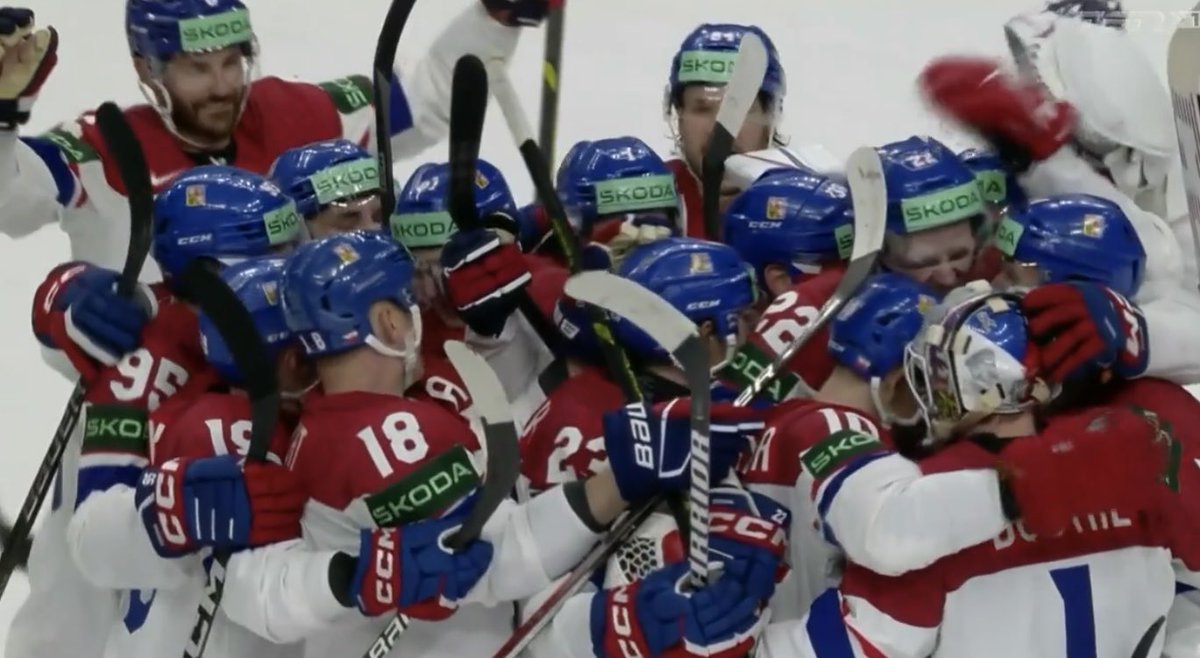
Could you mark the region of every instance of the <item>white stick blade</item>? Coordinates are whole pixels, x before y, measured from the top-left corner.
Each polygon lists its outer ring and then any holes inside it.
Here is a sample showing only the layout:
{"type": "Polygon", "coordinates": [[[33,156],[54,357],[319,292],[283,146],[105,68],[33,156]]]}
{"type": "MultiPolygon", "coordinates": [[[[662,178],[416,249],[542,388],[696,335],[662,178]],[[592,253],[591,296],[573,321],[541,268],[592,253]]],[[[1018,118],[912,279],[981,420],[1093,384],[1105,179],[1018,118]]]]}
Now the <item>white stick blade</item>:
{"type": "Polygon", "coordinates": [[[566,282],[565,293],[574,299],[594,305],[624,318],[647,333],[666,350],[673,353],[688,337],[698,334],[694,323],[660,297],[637,283],[610,273],[601,271],[584,271],[573,276],[566,282]]]}
{"type": "Polygon", "coordinates": [[[876,149],[869,147],[860,147],[853,152],[847,161],[846,173],[851,194],[854,217],[854,239],[851,256],[851,261],[882,249],[886,228],[887,206],[887,191],[881,159],[876,149]]]}
{"type": "Polygon", "coordinates": [[[487,423],[494,425],[512,422],[512,412],[503,387],[497,375],[484,358],[472,350],[464,342],[449,340],[444,343],[445,354],[461,378],[472,400],[472,406],[487,423]]]}
{"type": "Polygon", "coordinates": [[[742,125],[756,100],[766,74],[768,65],[768,55],[765,45],[759,36],[750,32],[745,32],[741,40],[734,69],[725,89],[725,93],[718,110],[716,121],[736,136],[738,130],[732,129],[742,125]]]}

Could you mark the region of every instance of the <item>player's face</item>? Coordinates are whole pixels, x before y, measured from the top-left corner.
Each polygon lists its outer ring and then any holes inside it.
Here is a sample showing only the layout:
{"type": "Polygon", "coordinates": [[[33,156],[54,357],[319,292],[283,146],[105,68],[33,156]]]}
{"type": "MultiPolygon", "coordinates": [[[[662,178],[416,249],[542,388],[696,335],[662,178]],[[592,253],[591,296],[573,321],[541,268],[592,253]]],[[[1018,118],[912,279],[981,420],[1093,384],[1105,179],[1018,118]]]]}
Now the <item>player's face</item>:
{"type": "Polygon", "coordinates": [[[379,230],[383,223],[382,203],[378,195],[373,194],[363,198],[330,204],[308,220],[308,227],[313,239],[321,239],[330,235],[352,232],[358,230],[379,230]]]}
{"type": "Polygon", "coordinates": [[[1036,264],[1019,262],[1006,259],[1003,263],[1000,272],[993,282],[994,286],[999,289],[1027,289],[1040,285],[1043,281],[1043,276],[1041,270],[1036,264]]]}
{"type": "MultiPolygon", "coordinates": [[[[684,158],[693,172],[700,172],[706,147],[716,121],[717,112],[724,94],[724,88],[692,85],[685,88],[681,96],[681,105],[677,108],[678,120],[677,130],[684,158]]],[[[752,107],[735,141],[734,152],[747,152],[765,149],[770,145],[771,130],[769,118],[761,104],[756,102],[752,107]]],[[[736,195],[736,189],[723,190],[723,197],[736,195]]]]}
{"type": "Polygon", "coordinates": [[[171,98],[172,117],[177,127],[185,136],[202,145],[217,148],[225,146],[231,137],[239,117],[243,98],[248,85],[248,69],[242,50],[235,45],[221,50],[205,53],[185,53],[172,58],[163,69],[162,82],[171,98]]]}
{"type": "Polygon", "coordinates": [[[946,292],[963,283],[973,261],[976,250],[976,240],[970,221],[960,222],[910,235],[888,234],[883,262],[889,270],[908,276],[917,281],[927,284],[941,292],[946,292]]]}

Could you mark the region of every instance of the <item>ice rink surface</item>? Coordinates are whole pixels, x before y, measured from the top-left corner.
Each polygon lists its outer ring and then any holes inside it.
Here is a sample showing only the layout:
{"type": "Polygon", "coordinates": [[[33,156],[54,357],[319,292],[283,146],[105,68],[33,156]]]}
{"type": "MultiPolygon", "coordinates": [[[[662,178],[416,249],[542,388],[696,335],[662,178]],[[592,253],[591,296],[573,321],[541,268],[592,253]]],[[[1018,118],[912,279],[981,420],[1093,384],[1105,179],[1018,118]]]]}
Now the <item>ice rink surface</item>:
{"type": "MultiPolygon", "coordinates": [[[[1005,54],[1001,24],[1011,15],[1037,6],[1038,1],[866,0],[569,0],[557,150],[559,155],[576,140],[634,134],[666,154],[673,148],[662,115],[662,94],[671,57],[683,36],[699,22],[749,22],[766,28],[780,52],[789,78],[784,131],[797,143],[820,143],[842,157],[861,144],[889,142],[918,132],[946,138],[950,130],[924,111],[914,89],[914,78],[930,57],[948,53],[1005,54]]],[[[30,329],[29,304],[33,291],[49,268],[69,257],[66,237],[53,226],[18,241],[0,236],[0,373],[0,417],[4,423],[4,446],[0,455],[0,506],[11,521],[16,514],[63,409],[71,385],[43,365],[30,329]]],[[[61,32],[60,61],[37,103],[27,134],[39,132],[110,99],[124,103],[141,102],[125,43],[122,0],[31,0],[40,22],[53,25],[61,32]]],[[[378,27],[388,4],[386,0],[247,0],[262,51],[262,74],[315,82],[369,71],[378,27]]],[[[399,66],[413,65],[450,18],[473,0],[423,0],[418,3],[400,45],[399,66]]],[[[520,201],[528,197],[531,188],[497,109],[493,105],[480,154],[504,170],[520,201]]],[[[540,30],[525,33],[510,70],[531,117],[537,118],[543,38],[540,30]]],[[[1147,13],[1135,33],[1165,78],[1165,50],[1171,32],[1147,13]]],[[[0,603],[0,651],[13,613],[26,591],[23,577],[17,575],[0,603]]],[[[1128,10],[1169,13],[1190,8],[1191,0],[1125,0],[1128,10]]],[[[397,164],[401,182],[416,163],[447,157],[440,146],[417,160],[397,164]]],[[[1181,196],[1172,207],[1182,208],[1181,196]]]]}

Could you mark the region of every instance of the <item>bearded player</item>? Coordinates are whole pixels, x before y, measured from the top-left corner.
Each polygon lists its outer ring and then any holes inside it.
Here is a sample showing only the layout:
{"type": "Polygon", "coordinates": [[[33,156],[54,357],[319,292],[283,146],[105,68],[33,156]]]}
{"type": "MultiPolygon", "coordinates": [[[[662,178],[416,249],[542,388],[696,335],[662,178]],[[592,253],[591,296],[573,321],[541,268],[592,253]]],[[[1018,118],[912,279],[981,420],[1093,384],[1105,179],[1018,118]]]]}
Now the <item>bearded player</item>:
{"type": "MultiPolygon", "coordinates": [[[[183,170],[202,164],[229,164],[262,174],[284,150],[322,140],[344,138],[364,146],[371,139],[374,121],[372,105],[375,92],[368,77],[354,76],[316,85],[257,76],[258,51],[249,11],[241,0],[127,0],[125,8],[125,25],[132,61],[147,103],[127,109],[127,116],[144,149],[155,189],[160,189],[183,170]]],[[[58,219],[71,240],[73,258],[118,268],[129,238],[127,201],[113,162],[99,136],[91,113],[40,136],[18,138],[17,127],[28,120],[37,94],[57,62],[58,34],[51,28],[37,29],[29,9],[0,9],[0,54],[0,218],[0,230],[18,238],[58,219]]],[[[449,25],[402,87],[393,74],[389,101],[392,144],[396,154],[413,154],[437,142],[448,130],[448,84],[457,58],[469,52],[486,60],[507,59],[515,48],[519,25],[536,25],[549,9],[546,0],[484,0],[470,6],[449,25]]],[[[145,277],[154,281],[158,274],[150,264],[145,277]]]]}

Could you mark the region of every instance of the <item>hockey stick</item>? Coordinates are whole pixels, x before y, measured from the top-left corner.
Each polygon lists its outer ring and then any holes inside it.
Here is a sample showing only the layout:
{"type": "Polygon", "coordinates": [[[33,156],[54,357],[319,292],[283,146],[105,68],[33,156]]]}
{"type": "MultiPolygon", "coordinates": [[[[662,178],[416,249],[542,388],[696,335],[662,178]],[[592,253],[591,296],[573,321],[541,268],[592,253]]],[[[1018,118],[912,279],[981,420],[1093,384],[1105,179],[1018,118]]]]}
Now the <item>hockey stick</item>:
{"type": "MultiPolygon", "coordinates": [[[[239,299],[212,267],[212,263],[204,259],[194,259],[185,269],[181,278],[190,298],[212,322],[227,345],[245,379],[244,389],[249,397],[251,406],[251,430],[246,459],[253,462],[266,462],[271,436],[278,422],[280,403],[275,364],[268,359],[266,349],[250,314],[239,299]]],[[[196,621],[183,654],[186,658],[198,658],[203,655],[223,595],[226,569],[232,551],[221,551],[214,554],[208,572],[204,594],[196,614],[196,621]]]]}
{"type": "Polygon", "coordinates": [[[1183,18],[1171,37],[1168,49],[1168,81],[1171,92],[1183,179],[1187,202],[1189,221],[1198,268],[1200,268],[1200,30],[1194,26],[1194,16],[1200,9],[1199,3],[1189,15],[1183,18]]]}
{"type": "MultiPolygon", "coordinates": [[[[113,103],[107,102],[98,107],[95,115],[96,123],[107,150],[115,160],[121,180],[126,188],[130,212],[130,237],[125,260],[116,291],[127,298],[132,296],[152,241],[153,192],[144,154],[121,109],[113,103]]],[[[5,538],[3,552],[0,556],[0,597],[5,591],[12,573],[21,562],[34,524],[55,476],[60,470],[66,448],[76,428],[83,408],[86,390],[83,381],[78,381],[75,386],[10,534],[5,538]]],[[[63,501],[72,505],[75,501],[63,501]]]]}
{"type": "MultiPolygon", "coordinates": [[[[881,248],[886,225],[886,189],[877,153],[871,148],[862,148],[853,153],[847,166],[855,204],[855,238],[851,259],[859,264],[849,270],[828,304],[830,308],[824,315],[826,323],[849,298],[870,272],[881,248]]],[[[540,631],[544,629],[569,598],[588,582],[592,572],[606,561],[619,546],[649,514],[650,507],[643,507],[622,520],[610,532],[604,543],[597,545],[534,614],[520,626],[493,658],[511,658],[528,646],[540,631]]],[[[781,365],[774,365],[771,374],[745,390],[734,404],[744,406],[757,395],[771,378],[780,371],[781,365]]],[[[793,354],[818,331],[820,327],[804,333],[788,348],[788,354],[793,354]]],[[[616,290],[631,283],[612,276],[607,283],[595,285],[600,288],[611,287],[616,290]]],[[[653,315],[668,315],[674,310],[658,299],[653,315]]],[[[654,321],[648,318],[640,321],[629,319],[640,327],[654,321]]],[[[626,313],[634,312],[625,308],[626,313]]]]}
{"type": "MultiPolygon", "coordinates": [[[[479,498],[459,529],[446,543],[451,549],[459,550],[478,537],[483,527],[503,501],[508,498],[519,477],[519,442],[512,411],[499,378],[484,359],[461,342],[447,340],[444,346],[446,355],[460,376],[481,418],[487,453],[486,477],[479,498]]],[[[362,658],[381,658],[387,655],[410,624],[408,617],[398,613],[389,622],[364,654],[362,658]]]]}
{"type": "MultiPolygon", "coordinates": [[[[452,84],[450,119],[450,183],[449,215],[461,231],[485,226],[478,214],[475,192],[478,159],[489,95],[488,72],[479,57],[467,54],[456,62],[452,84]]],[[[526,290],[518,295],[518,309],[556,359],[563,354],[562,342],[551,322],[541,311],[526,290]]]]}
{"type": "Polygon", "coordinates": [[[703,202],[703,216],[706,236],[709,240],[720,241],[724,238],[719,208],[721,183],[725,172],[725,160],[732,154],[735,139],[756,99],[767,71],[768,55],[764,44],[758,36],[747,31],[741,39],[733,72],[726,86],[713,129],[708,141],[702,163],[701,181],[703,202]]]}
{"type": "MultiPolygon", "coordinates": [[[[565,3],[551,12],[547,20],[542,76],[542,84],[538,141],[544,150],[546,162],[553,162],[556,143],[556,135],[562,66],[562,57],[565,23],[565,3]]],[[[538,189],[539,196],[543,193],[538,189]]],[[[544,197],[539,199],[544,203],[544,197]]]]}
{"type": "Polygon", "coordinates": [[[1149,658],[1154,644],[1158,634],[1166,620],[1166,616],[1160,616],[1147,630],[1136,646],[1130,658],[1149,658]]]}
{"type": "Polygon", "coordinates": [[[854,240],[849,265],[830,298],[821,306],[815,318],[804,327],[790,344],[768,365],[759,372],[734,402],[739,406],[746,406],[765,389],[770,382],[782,372],[784,367],[796,353],[840,311],[875,268],[883,245],[886,228],[887,194],[881,161],[876,150],[870,147],[861,147],[853,152],[847,162],[847,176],[850,189],[854,214],[854,240]]]}
{"type": "Polygon", "coordinates": [[[385,221],[389,221],[396,203],[395,179],[392,172],[393,164],[390,121],[391,83],[399,40],[417,0],[392,0],[380,30],[374,55],[372,71],[373,79],[376,144],[383,195],[382,210],[385,221]]]}
{"type": "MultiPolygon", "coordinates": [[[[32,541],[31,537],[26,537],[21,546],[17,548],[18,554],[18,558],[17,568],[22,569],[26,568],[32,541]]],[[[0,518],[0,544],[7,544],[12,533],[12,526],[5,518],[0,518]]]]}

